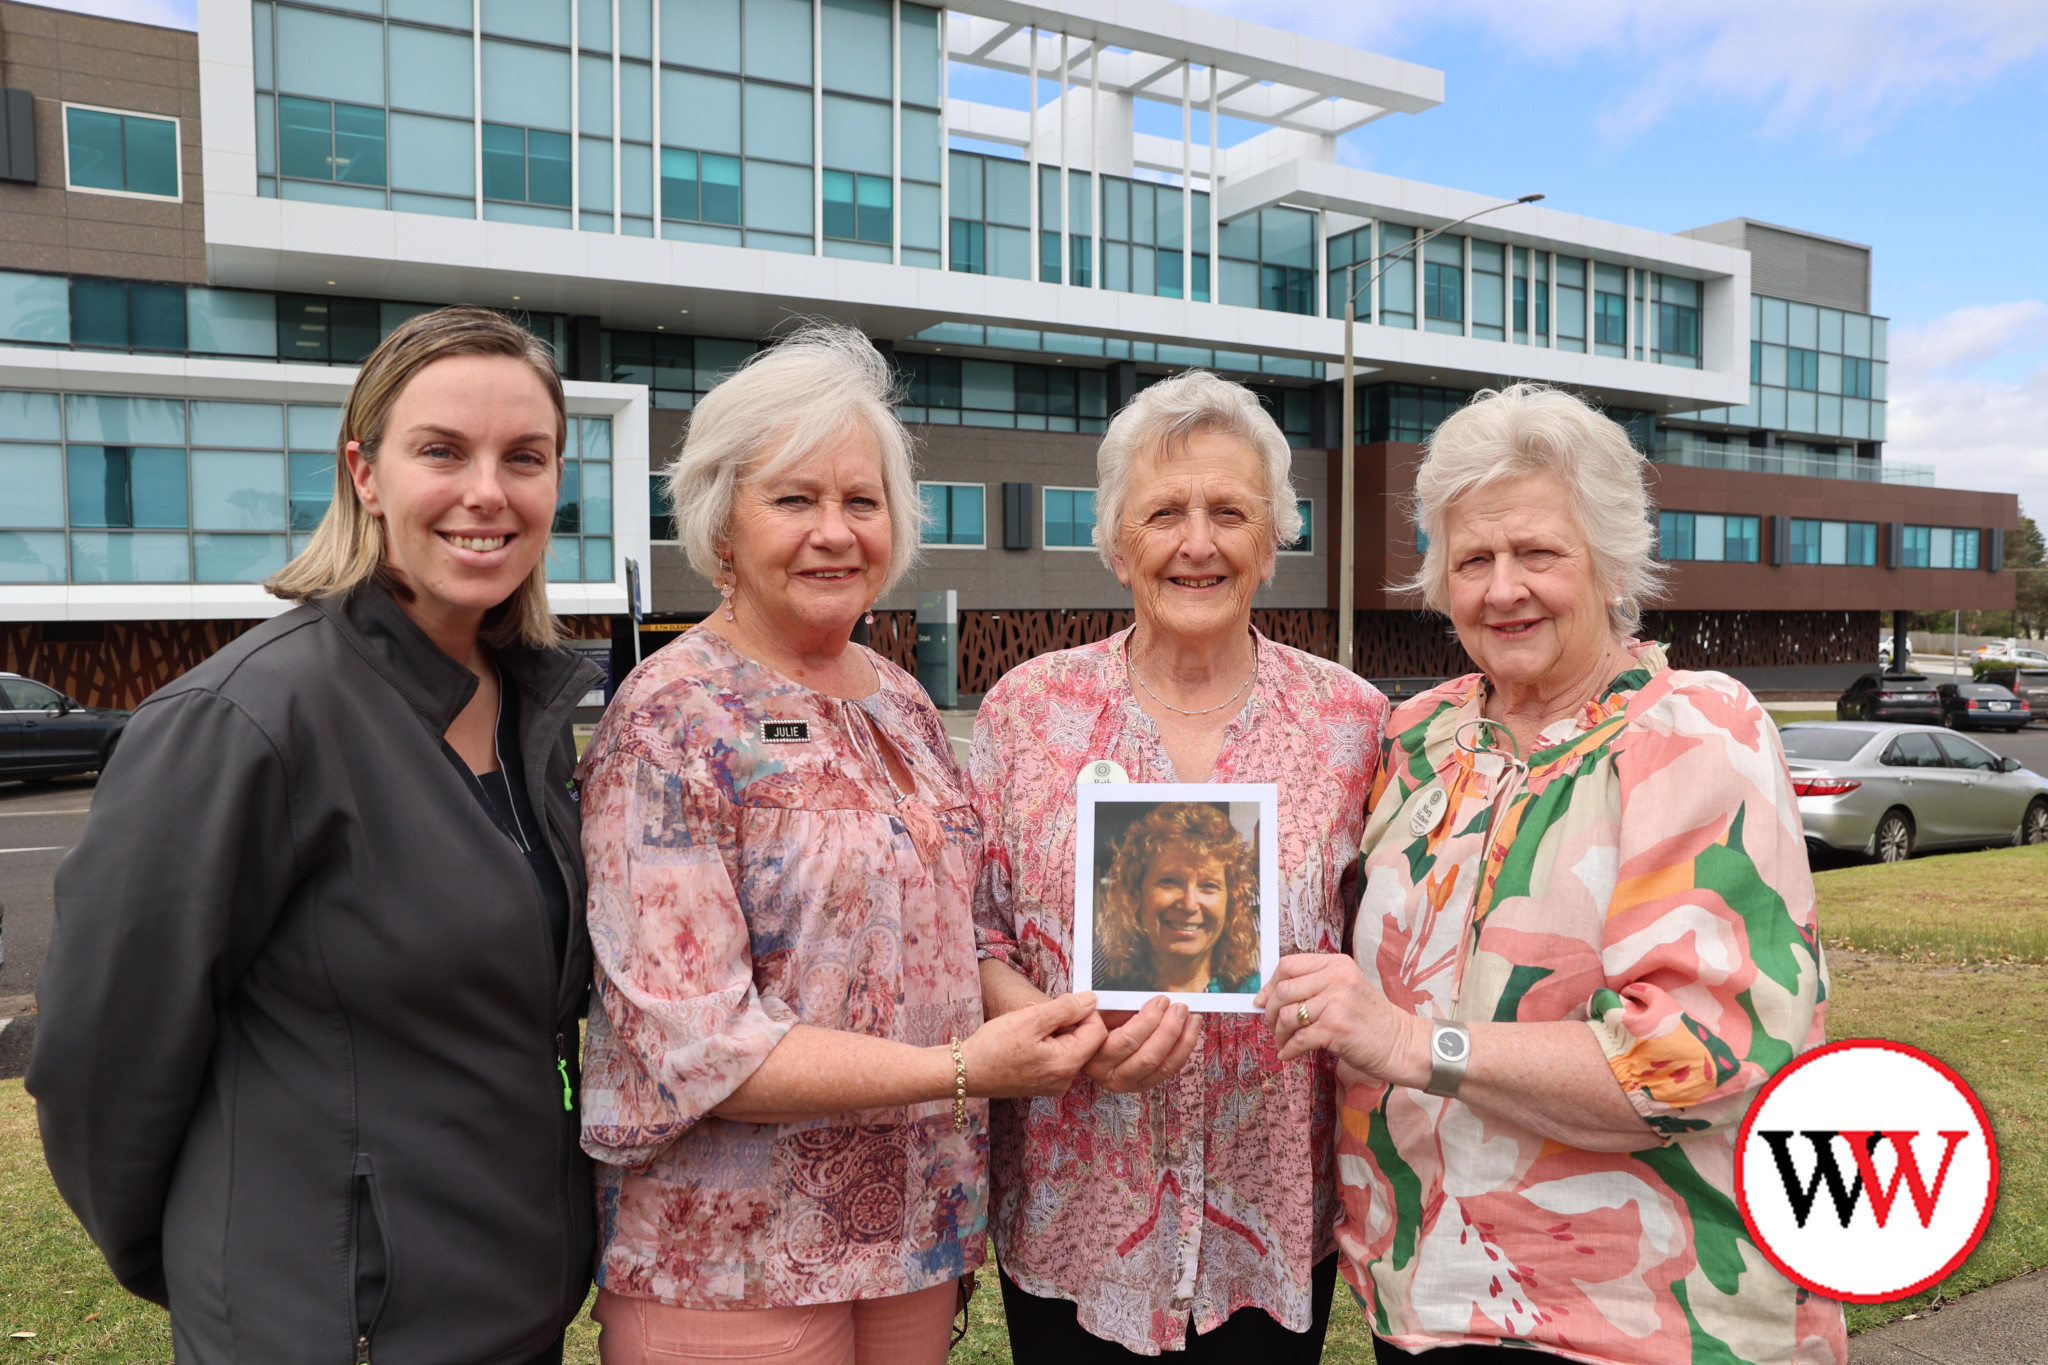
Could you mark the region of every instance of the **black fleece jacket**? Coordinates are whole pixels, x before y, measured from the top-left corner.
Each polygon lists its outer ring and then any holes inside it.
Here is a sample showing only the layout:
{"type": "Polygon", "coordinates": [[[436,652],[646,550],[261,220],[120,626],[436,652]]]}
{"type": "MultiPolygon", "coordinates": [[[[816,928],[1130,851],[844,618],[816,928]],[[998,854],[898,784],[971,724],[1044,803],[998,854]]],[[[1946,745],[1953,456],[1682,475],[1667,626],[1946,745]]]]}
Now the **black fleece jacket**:
{"type": "Polygon", "coordinates": [[[563,651],[500,650],[500,675],[517,690],[526,787],[570,894],[567,942],[552,945],[536,873],[475,798],[441,736],[475,691],[475,677],[428,639],[381,586],[345,597],[295,609],[249,632],[142,705],[102,778],[82,840],[57,870],[55,931],[38,986],[40,1016],[28,1080],[55,1181],[125,1287],[169,1307],[180,1365],[337,1365],[364,1357],[397,1365],[498,1365],[542,1353],[581,1308],[595,1244],[591,1185],[573,1108],[577,1030],[591,979],[569,714],[595,670],[563,651]]]}

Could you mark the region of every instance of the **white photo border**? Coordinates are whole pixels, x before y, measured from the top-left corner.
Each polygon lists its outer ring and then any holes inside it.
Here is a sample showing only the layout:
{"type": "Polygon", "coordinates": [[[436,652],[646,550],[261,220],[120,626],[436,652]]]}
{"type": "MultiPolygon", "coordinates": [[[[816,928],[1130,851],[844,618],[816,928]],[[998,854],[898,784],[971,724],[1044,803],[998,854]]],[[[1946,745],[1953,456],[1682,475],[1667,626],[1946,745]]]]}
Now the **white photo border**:
{"type": "MultiPolygon", "coordinates": [[[[1278,858],[1278,802],[1276,783],[1083,783],[1077,789],[1075,848],[1076,852],[1073,979],[1075,991],[1088,990],[1093,977],[1096,806],[1103,804],[1194,802],[1257,804],[1259,809],[1260,833],[1258,852],[1260,983],[1270,982],[1277,968],[1279,950],[1278,858]]],[[[1197,1013],[1257,1013],[1254,993],[1211,993],[1096,990],[1098,1009],[1134,1010],[1160,995],[1197,1013]]]]}

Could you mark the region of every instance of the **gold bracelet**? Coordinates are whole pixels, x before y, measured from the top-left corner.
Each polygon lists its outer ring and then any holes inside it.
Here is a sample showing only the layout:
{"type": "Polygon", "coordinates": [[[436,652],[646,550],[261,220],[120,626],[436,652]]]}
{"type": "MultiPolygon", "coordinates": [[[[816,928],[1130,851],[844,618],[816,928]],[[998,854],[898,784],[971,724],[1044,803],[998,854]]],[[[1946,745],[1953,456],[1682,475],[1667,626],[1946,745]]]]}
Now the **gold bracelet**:
{"type": "Polygon", "coordinates": [[[967,1108],[967,1089],[966,1070],[959,1037],[955,1036],[950,1039],[951,1052],[955,1074],[955,1088],[953,1102],[953,1123],[956,1133],[965,1131],[967,1108]]]}

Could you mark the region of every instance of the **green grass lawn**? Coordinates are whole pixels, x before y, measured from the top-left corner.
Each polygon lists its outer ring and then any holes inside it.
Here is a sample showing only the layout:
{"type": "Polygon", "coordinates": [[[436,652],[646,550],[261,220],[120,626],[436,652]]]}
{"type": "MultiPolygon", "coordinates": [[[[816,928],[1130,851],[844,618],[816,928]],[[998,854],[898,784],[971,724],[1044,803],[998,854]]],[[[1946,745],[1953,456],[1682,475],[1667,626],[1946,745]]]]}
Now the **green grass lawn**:
{"type": "MultiPolygon", "coordinates": [[[[1995,850],[1821,873],[1816,877],[1833,974],[1829,1037],[1883,1037],[1919,1046],[1955,1066],[1985,1102],[2001,1145],[2002,1181],[1998,1211],[1978,1251],[1936,1291],[1947,1299],[2048,1264],[2048,1064],[2048,847],[1995,850]]],[[[0,1365],[13,1360],[73,1365],[124,1365],[172,1360],[167,1320],[162,1311],[124,1294],[53,1189],[42,1161],[31,1104],[18,1080],[0,1082],[0,1365]]],[[[993,1273],[985,1272],[972,1310],[970,1335],[954,1355],[964,1365],[1007,1365],[1009,1354],[993,1273]]],[[[1370,1336],[1350,1295],[1341,1285],[1324,1359],[1332,1365],[1371,1365],[1370,1336]]],[[[1850,1308],[1851,1327],[1860,1331],[1923,1307],[1933,1293],[1900,1304],[1850,1308]]],[[[568,1361],[595,1365],[597,1331],[585,1316],[570,1330],[568,1361]]]]}

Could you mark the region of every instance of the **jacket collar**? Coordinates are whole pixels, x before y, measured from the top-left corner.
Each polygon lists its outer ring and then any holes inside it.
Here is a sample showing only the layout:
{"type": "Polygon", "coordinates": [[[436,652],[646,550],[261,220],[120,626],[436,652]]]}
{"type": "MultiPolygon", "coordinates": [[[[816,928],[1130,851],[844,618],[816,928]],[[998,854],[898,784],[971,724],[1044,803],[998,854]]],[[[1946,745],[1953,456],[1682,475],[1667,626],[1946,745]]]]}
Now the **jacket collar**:
{"type": "MultiPolygon", "coordinates": [[[[385,587],[372,579],[344,596],[317,599],[313,602],[371,668],[387,681],[439,735],[445,732],[473,696],[479,682],[464,664],[448,656],[406,613],[385,587]]],[[[586,688],[598,671],[566,650],[539,650],[518,644],[495,652],[501,671],[544,708],[554,703],[565,689],[581,680],[586,688]]]]}

